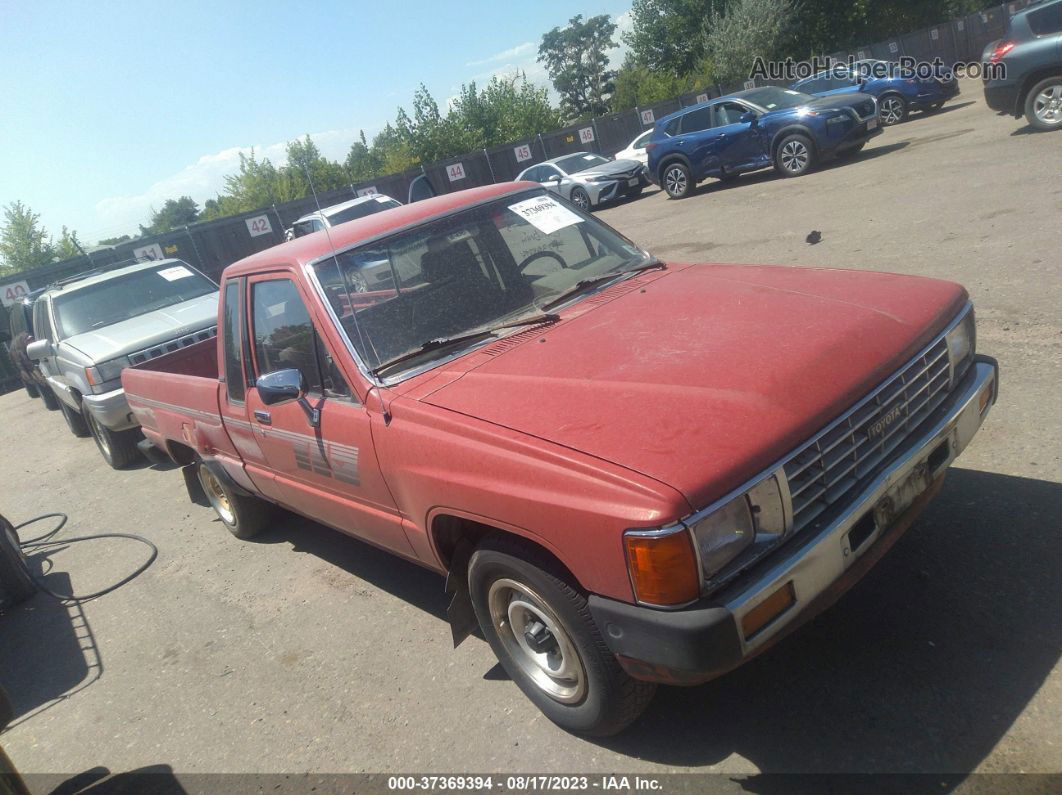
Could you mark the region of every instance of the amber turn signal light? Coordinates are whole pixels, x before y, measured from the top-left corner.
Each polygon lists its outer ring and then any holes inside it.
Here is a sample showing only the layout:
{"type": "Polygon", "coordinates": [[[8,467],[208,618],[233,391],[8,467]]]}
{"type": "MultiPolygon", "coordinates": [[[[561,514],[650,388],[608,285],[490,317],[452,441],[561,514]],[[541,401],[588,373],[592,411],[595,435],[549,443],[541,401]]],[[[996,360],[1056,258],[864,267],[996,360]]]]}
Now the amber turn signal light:
{"type": "Polygon", "coordinates": [[[746,614],[742,620],[742,631],[746,640],[752,637],[795,604],[796,598],[793,583],[789,581],[746,614]]]}
{"type": "Polygon", "coordinates": [[[636,598],[643,603],[662,606],[685,604],[697,598],[700,592],[700,579],[697,569],[696,558],[689,533],[684,529],[663,535],[625,535],[628,565],[636,598]]]}

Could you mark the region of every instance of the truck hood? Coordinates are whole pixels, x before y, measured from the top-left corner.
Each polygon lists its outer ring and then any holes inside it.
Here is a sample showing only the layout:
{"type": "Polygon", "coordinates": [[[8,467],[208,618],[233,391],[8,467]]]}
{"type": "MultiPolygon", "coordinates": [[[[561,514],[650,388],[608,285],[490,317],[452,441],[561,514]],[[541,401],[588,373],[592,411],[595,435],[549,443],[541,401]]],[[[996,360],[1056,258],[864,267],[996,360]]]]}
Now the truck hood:
{"type": "Polygon", "coordinates": [[[507,339],[465,358],[464,373],[420,400],[481,419],[613,462],[680,490],[695,509],[705,506],[776,462],[857,401],[930,342],[964,306],[967,298],[962,286],[949,282],[882,273],[782,267],[700,265],[675,267],[622,282],[564,312],[566,319],[554,326],[521,334],[521,345],[507,339]]]}
{"type": "Polygon", "coordinates": [[[98,363],[135,352],[172,339],[215,325],[217,321],[218,305],[218,291],[206,295],[62,340],[61,344],[75,349],[87,357],[91,362],[98,363]]]}

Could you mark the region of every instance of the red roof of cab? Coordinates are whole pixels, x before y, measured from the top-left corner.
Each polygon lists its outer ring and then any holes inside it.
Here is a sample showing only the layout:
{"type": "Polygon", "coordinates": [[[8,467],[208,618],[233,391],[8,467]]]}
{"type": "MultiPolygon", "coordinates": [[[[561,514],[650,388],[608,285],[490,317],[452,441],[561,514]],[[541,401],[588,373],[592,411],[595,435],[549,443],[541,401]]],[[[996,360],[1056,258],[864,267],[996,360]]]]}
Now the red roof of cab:
{"type": "Polygon", "coordinates": [[[539,184],[525,181],[501,183],[454,192],[377,213],[330,228],[327,233],[317,232],[269,248],[231,264],[224,271],[224,277],[243,275],[283,263],[306,264],[329,254],[334,250],[341,251],[357,244],[421,222],[445,216],[452,212],[496,197],[531,188],[542,188],[539,184]]]}

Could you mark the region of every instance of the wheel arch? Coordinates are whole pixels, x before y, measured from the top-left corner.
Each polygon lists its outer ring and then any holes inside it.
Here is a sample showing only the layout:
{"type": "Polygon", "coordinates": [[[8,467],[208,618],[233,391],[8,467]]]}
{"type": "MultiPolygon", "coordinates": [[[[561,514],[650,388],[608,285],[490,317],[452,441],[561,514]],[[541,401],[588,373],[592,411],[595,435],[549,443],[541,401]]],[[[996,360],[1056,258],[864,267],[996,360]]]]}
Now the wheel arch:
{"type": "Polygon", "coordinates": [[[799,134],[808,139],[811,144],[813,151],[818,155],[819,148],[815,136],[810,129],[803,125],[799,124],[791,124],[777,131],[772,139],[770,149],[772,161],[774,160],[781,142],[788,136],[792,134],[799,134]]]}
{"type": "Polygon", "coordinates": [[[679,162],[687,168],[690,172],[691,179],[694,178],[694,170],[688,156],[682,153],[672,152],[662,157],[657,167],[657,177],[661,184],[663,183],[663,175],[665,168],[675,162],[679,162]]]}

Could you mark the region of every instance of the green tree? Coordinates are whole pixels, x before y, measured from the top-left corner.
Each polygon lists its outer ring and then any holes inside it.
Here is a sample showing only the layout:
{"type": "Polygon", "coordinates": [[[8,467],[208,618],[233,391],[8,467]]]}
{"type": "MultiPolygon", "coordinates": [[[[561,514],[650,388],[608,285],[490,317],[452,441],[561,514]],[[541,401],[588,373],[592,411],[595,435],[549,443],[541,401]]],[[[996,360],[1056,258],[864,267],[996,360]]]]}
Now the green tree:
{"type": "Polygon", "coordinates": [[[761,57],[768,61],[781,59],[793,51],[797,19],[801,16],[802,8],[796,0],[733,0],[724,11],[713,11],[706,22],[703,46],[707,57],[720,83],[747,79],[755,57],[761,57]]]}
{"type": "Polygon", "coordinates": [[[629,55],[616,76],[614,92],[611,103],[613,112],[652,105],[688,92],[701,90],[710,84],[710,75],[707,68],[684,77],[678,77],[667,72],[653,70],[636,62],[629,55]]]}
{"type": "Polygon", "coordinates": [[[359,134],[359,139],[352,145],[345,162],[345,167],[352,182],[359,182],[375,178],[380,175],[379,164],[368,144],[363,129],[359,134]]]}
{"type": "Polygon", "coordinates": [[[190,196],[182,196],[178,199],[167,199],[160,210],[153,210],[148,226],[140,225],[140,235],[145,236],[161,234],[192,223],[199,219],[199,206],[190,196]]]}
{"type": "Polygon", "coordinates": [[[4,209],[4,223],[0,231],[0,269],[11,271],[20,271],[50,263],[55,258],[55,248],[45,230],[39,223],[39,215],[18,200],[7,205],[4,209]]]}
{"type": "Polygon", "coordinates": [[[698,64],[704,59],[704,24],[714,10],[721,9],[726,5],[725,0],[634,0],[631,10],[633,27],[623,36],[635,61],[653,72],[662,72],[675,77],[684,77],[696,71],[698,64]]]}
{"type": "Polygon", "coordinates": [[[297,139],[288,143],[286,147],[287,164],[277,172],[276,190],[281,195],[292,198],[298,198],[312,194],[310,179],[315,190],[319,193],[337,189],[347,185],[348,177],[341,165],[323,157],[311,138],[307,135],[301,140],[297,139]]]}
{"type": "Polygon", "coordinates": [[[82,245],[78,239],[76,231],[69,230],[64,224],[61,230],[60,238],[58,242],[55,246],[55,256],[60,261],[74,258],[84,254],[82,245]]]}
{"type": "Polygon", "coordinates": [[[452,102],[448,118],[460,131],[458,138],[469,149],[491,147],[530,138],[539,133],[555,129],[563,124],[561,113],[549,103],[547,89],[538,87],[528,81],[525,74],[515,73],[504,77],[494,76],[484,89],[479,90],[475,82],[462,86],[457,96],[452,102]]]}
{"type": "Polygon", "coordinates": [[[564,29],[556,27],[544,34],[540,43],[538,61],[543,62],[555,89],[561,97],[562,109],[570,118],[575,118],[602,114],[608,111],[608,101],[614,89],[615,71],[609,69],[608,51],[615,47],[613,36],[617,27],[608,15],[591,16],[584,23],[582,15],[575,15],[564,29]]]}
{"type": "MultiPolygon", "coordinates": [[[[131,236],[127,234],[123,235],[104,239],[98,241],[98,245],[103,246],[112,246],[132,240],[131,236]]],[[[210,204],[209,200],[206,204],[210,204]]]]}

